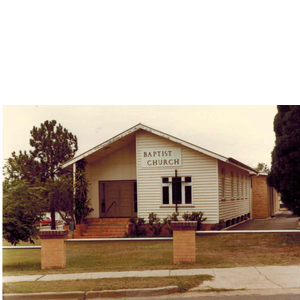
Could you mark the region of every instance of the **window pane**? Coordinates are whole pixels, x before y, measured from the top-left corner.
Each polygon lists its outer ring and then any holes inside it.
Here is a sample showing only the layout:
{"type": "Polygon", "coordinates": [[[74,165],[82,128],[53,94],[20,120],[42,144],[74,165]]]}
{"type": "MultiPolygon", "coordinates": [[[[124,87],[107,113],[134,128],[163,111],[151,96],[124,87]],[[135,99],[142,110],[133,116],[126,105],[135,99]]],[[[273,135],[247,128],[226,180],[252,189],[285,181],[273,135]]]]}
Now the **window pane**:
{"type": "Polygon", "coordinates": [[[137,182],[134,182],[134,193],[137,193],[137,182]]]}
{"type": "Polygon", "coordinates": [[[163,187],[163,204],[169,204],[169,187],[163,187]]]}
{"type": "Polygon", "coordinates": [[[191,177],[185,177],[185,182],[191,182],[191,177]]]}
{"type": "Polygon", "coordinates": [[[138,210],[137,205],[137,194],[134,194],[134,211],[136,214],[138,210]]]}
{"type": "Polygon", "coordinates": [[[173,177],[172,180],[172,198],[173,204],[180,204],[182,203],[181,188],[181,177],[173,177]]]}
{"type": "Polygon", "coordinates": [[[164,183],[168,183],[169,182],[168,177],[164,177],[163,179],[162,177],[162,182],[164,183]]]}
{"type": "Polygon", "coordinates": [[[136,214],[138,210],[137,205],[137,182],[134,182],[134,211],[136,214]]]}
{"type": "Polygon", "coordinates": [[[190,186],[185,186],[185,203],[187,204],[191,204],[192,202],[192,187],[190,186]]]}

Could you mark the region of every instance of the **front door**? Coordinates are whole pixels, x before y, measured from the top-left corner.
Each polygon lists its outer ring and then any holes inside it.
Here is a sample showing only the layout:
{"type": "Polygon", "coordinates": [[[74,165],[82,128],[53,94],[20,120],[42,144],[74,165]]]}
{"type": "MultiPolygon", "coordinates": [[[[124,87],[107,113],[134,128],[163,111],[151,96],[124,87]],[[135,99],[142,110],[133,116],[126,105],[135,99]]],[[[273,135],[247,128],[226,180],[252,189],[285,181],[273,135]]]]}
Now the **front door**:
{"type": "Polygon", "coordinates": [[[129,181],[107,181],[99,182],[99,191],[100,217],[110,217],[108,218],[117,217],[131,217],[136,216],[135,207],[135,198],[136,198],[135,194],[136,186],[135,181],[129,181]]]}

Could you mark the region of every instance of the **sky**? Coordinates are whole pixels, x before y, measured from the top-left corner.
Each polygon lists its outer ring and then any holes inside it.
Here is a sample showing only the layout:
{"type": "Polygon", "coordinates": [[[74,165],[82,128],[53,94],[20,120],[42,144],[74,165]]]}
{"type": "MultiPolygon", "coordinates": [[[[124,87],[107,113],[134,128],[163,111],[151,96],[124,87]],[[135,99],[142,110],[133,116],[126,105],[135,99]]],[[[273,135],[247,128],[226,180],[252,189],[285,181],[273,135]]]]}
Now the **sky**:
{"type": "Polygon", "coordinates": [[[189,105],[141,106],[133,105],[89,106],[56,105],[50,106],[34,105],[8,105],[3,107],[3,159],[10,157],[13,151],[27,150],[31,149],[29,144],[30,132],[34,126],[39,127],[45,120],[55,120],[68,130],[77,136],[79,148],[76,155],[86,151],[139,123],[142,123],[156,129],[224,156],[234,158],[252,167],[261,162],[271,165],[271,152],[274,148],[275,136],[273,129],[273,121],[278,109],[273,105],[261,105],[245,106],[229,105],[189,105]]]}
{"type": "Polygon", "coordinates": [[[113,1],[79,1],[75,0],[55,1],[16,1],[4,1],[0,11],[0,64],[1,134],[3,158],[8,158],[12,151],[28,150],[30,130],[46,120],[55,119],[78,137],[80,153],[141,122],[152,127],[225,156],[233,157],[253,167],[259,162],[270,163],[275,138],[272,126],[277,104],[299,104],[300,94],[299,84],[300,76],[299,1],[254,0],[250,1],[231,0],[227,1],[168,0],[162,1],[117,0],[113,1]]]}

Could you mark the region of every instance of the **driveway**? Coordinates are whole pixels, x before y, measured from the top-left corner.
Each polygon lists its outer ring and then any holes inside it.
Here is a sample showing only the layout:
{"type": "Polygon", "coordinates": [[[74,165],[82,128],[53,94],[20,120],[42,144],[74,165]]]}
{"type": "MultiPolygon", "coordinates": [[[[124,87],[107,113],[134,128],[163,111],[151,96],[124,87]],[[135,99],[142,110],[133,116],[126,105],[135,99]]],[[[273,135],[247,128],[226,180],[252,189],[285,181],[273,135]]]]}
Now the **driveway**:
{"type": "Polygon", "coordinates": [[[266,219],[254,219],[235,226],[227,230],[295,230],[297,229],[298,221],[299,217],[297,215],[293,215],[292,212],[288,211],[280,211],[274,215],[274,217],[266,219]]]}

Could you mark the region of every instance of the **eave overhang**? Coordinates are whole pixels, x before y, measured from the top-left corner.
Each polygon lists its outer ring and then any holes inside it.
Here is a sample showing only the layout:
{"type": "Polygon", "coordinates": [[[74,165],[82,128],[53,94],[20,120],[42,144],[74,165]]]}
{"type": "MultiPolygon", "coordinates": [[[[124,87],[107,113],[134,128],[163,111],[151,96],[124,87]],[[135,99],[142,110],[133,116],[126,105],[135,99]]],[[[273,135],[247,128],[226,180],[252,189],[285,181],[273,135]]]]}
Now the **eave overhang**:
{"type": "MultiPolygon", "coordinates": [[[[257,173],[257,171],[242,163],[232,158],[228,158],[208,150],[175,137],[158,130],[152,128],[140,123],[136,125],[121,133],[106,141],[87,151],[69,160],[62,165],[62,168],[70,168],[71,165],[82,159],[88,159],[88,157],[94,157],[94,161],[97,158],[105,157],[105,149],[115,146],[115,150],[120,149],[122,145],[125,146],[134,140],[136,131],[143,130],[164,138],[204,154],[224,162],[229,163],[247,171],[257,173]]],[[[111,154],[112,152],[108,153],[111,154]]]]}

